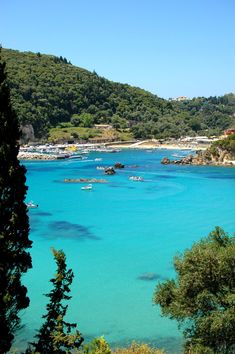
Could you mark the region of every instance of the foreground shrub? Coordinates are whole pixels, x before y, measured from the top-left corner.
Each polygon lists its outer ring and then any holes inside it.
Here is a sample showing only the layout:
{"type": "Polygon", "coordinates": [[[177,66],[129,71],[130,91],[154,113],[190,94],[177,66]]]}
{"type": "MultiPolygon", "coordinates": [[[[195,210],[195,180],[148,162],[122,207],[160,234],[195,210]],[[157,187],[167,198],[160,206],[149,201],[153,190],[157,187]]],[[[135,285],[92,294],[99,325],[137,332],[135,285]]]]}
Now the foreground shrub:
{"type": "Polygon", "coordinates": [[[165,353],[161,350],[154,348],[150,347],[149,345],[144,343],[140,343],[132,342],[131,346],[126,348],[118,348],[114,351],[111,353],[116,354],[155,354],[163,354],[165,353]]]}

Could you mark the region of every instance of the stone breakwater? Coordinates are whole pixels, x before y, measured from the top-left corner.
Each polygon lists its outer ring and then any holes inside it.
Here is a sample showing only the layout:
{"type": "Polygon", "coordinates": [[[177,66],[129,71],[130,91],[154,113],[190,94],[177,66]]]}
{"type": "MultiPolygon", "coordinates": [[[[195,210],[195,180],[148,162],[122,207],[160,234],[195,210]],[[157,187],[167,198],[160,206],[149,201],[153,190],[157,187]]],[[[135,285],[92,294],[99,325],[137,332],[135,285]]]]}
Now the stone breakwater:
{"type": "Polygon", "coordinates": [[[18,159],[23,160],[55,160],[62,159],[66,158],[64,156],[60,156],[52,154],[47,154],[32,152],[34,153],[28,152],[19,152],[18,157],[18,159]]]}

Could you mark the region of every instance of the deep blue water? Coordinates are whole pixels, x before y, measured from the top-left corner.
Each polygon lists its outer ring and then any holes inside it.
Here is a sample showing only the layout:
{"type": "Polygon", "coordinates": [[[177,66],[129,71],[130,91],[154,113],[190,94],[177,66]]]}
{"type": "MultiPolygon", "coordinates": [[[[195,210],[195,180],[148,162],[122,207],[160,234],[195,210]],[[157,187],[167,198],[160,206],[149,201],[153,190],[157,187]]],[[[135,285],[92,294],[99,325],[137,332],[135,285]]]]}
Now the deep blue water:
{"type": "Polygon", "coordinates": [[[31,229],[33,268],[23,279],[28,287],[31,305],[22,315],[22,322],[26,325],[19,334],[15,345],[20,346],[27,340],[31,340],[40,323],[47,299],[43,294],[49,291],[50,287],[49,279],[55,274],[55,266],[50,248],[62,249],[66,252],[68,266],[72,268],[75,274],[72,290],[72,299],[69,304],[68,319],[78,323],[78,328],[87,340],[102,335],[113,345],[125,345],[133,340],[149,342],[159,347],[164,347],[171,353],[180,351],[181,335],[174,321],[161,317],[159,309],[152,301],[154,289],[158,281],[174,276],[172,260],[176,252],[181,252],[206,235],[218,224],[231,233],[235,230],[235,168],[160,165],[161,157],[168,156],[175,152],[159,150],[151,153],[144,151],[123,151],[119,153],[91,153],[86,161],[23,162],[27,168],[28,199],[39,204],[39,208],[29,211],[31,229]],[[78,178],[85,177],[104,178],[108,180],[108,184],[93,184],[93,191],[81,191],[81,184],[67,184],[63,182],[64,178],[78,178]],[[102,171],[96,169],[97,165],[109,166],[121,161],[126,167],[113,176],[104,176],[102,171]],[[144,176],[144,182],[133,182],[127,178],[132,175],[144,176]],[[97,157],[103,157],[101,162],[93,161],[97,157]],[[154,273],[148,280],[148,273],[154,273]]]}

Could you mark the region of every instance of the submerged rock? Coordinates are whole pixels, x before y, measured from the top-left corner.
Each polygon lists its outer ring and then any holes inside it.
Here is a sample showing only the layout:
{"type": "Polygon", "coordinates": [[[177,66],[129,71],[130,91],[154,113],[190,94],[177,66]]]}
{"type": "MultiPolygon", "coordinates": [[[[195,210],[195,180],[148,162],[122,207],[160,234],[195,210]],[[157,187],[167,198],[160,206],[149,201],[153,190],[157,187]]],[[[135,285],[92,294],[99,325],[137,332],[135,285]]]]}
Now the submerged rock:
{"type": "Polygon", "coordinates": [[[156,273],[151,272],[147,273],[144,273],[137,277],[139,278],[136,279],[147,281],[154,281],[160,279],[162,279],[161,275],[160,275],[156,273]]]}
{"type": "Polygon", "coordinates": [[[68,178],[64,179],[64,182],[67,183],[107,183],[107,180],[103,179],[89,178],[68,178]]]}

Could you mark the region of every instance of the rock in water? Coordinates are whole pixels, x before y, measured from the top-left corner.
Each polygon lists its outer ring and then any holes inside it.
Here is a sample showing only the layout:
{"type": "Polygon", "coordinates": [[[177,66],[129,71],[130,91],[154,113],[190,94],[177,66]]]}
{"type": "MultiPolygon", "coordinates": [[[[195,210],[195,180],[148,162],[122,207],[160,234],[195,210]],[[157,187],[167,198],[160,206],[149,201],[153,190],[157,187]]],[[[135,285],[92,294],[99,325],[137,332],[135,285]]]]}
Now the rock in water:
{"type": "Polygon", "coordinates": [[[116,164],[115,162],[114,168],[117,169],[121,169],[125,167],[125,165],[119,162],[117,162],[116,164]]]}
{"type": "Polygon", "coordinates": [[[171,163],[169,158],[165,157],[161,160],[161,164],[165,164],[163,165],[170,164],[171,163]]]}
{"type": "Polygon", "coordinates": [[[114,175],[116,173],[113,167],[110,167],[106,168],[104,172],[105,172],[106,175],[114,175]]]}

